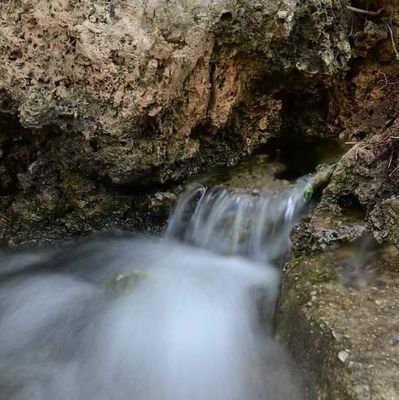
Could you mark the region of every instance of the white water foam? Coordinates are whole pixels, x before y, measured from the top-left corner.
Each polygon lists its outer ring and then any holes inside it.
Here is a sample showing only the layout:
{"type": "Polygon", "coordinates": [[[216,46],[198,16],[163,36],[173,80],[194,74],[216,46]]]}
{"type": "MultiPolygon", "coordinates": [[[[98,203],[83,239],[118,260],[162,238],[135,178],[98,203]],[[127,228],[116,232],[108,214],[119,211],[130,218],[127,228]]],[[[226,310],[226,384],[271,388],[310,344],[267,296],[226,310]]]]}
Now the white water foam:
{"type": "Polygon", "coordinates": [[[41,251],[3,256],[0,274],[0,400],[294,400],[300,399],[301,395],[284,352],[271,336],[272,318],[279,285],[279,272],[265,260],[281,252],[287,241],[289,226],[299,211],[297,195],[267,198],[263,196],[253,197],[197,187],[182,198],[171,221],[166,239],[124,237],[95,239],[65,246],[54,252],[41,251]],[[189,216],[189,206],[195,199],[199,200],[189,216]],[[188,243],[182,243],[172,238],[180,239],[188,243]]]}
{"type": "Polygon", "coordinates": [[[292,189],[276,193],[265,192],[258,194],[236,191],[230,191],[221,187],[214,187],[209,189],[199,184],[193,184],[180,198],[168,224],[166,236],[223,254],[236,254],[257,260],[273,260],[289,249],[290,241],[289,236],[293,226],[297,221],[305,204],[303,195],[306,184],[306,180],[300,180],[292,189]]]}

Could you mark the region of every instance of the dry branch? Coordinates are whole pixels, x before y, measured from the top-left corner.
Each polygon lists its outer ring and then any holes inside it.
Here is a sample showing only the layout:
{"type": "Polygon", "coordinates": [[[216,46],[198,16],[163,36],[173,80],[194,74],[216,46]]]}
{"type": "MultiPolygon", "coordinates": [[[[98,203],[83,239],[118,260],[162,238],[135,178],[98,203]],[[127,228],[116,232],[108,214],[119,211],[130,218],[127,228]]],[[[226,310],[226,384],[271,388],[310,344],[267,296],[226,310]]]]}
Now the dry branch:
{"type": "Polygon", "coordinates": [[[384,10],[384,8],[380,8],[379,10],[375,11],[370,11],[366,10],[351,6],[346,6],[347,9],[352,12],[368,16],[371,16],[376,17],[381,16],[384,10]]]}

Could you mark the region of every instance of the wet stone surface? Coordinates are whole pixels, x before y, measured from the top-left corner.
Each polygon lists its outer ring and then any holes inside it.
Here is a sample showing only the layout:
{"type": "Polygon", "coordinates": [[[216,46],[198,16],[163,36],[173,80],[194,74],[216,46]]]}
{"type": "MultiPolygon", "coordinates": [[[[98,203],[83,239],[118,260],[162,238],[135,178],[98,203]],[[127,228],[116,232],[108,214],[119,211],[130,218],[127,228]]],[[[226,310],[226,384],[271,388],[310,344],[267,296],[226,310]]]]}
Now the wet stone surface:
{"type": "Polygon", "coordinates": [[[398,340],[399,320],[397,313],[399,306],[399,294],[398,251],[396,247],[388,246],[374,248],[364,239],[354,243],[345,245],[322,252],[310,251],[301,254],[297,252],[284,267],[285,276],[277,318],[277,336],[287,344],[294,357],[307,374],[308,384],[308,399],[352,399],[395,400],[399,398],[399,384],[396,378],[399,367],[399,344],[398,340]]]}

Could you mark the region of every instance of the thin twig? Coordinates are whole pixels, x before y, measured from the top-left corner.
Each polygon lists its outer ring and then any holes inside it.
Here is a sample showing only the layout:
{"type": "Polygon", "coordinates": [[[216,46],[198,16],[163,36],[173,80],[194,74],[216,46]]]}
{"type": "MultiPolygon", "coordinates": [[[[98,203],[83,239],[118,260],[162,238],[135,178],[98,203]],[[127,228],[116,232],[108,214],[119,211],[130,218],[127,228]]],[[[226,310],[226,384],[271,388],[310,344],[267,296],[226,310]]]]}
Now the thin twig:
{"type": "Polygon", "coordinates": [[[390,178],[399,168],[399,165],[397,165],[394,169],[389,175],[390,178]]]}
{"type": "Polygon", "coordinates": [[[389,30],[392,44],[394,51],[397,56],[398,52],[394,39],[394,37],[393,32],[391,27],[386,21],[382,21],[385,23],[389,30]]]}
{"type": "Polygon", "coordinates": [[[351,6],[346,6],[346,8],[350,11],[364,15],[377,17],[379,16],[383,13],[384,9],[385,8],[380,8],[379,10],[375,11],[370,11],[358,8],[351,6]]]}
{"type": "Polygon", "coordinates": [[[392,151],[390,157],[389,162],[387,168],[389,169],[391,166],[393,158],[393,153],[392,151]]]}
{"type": "MultiPolygon", "coordinates": [[[[399,80],[393,82],[385,81],[385,84],[380,87],[380,89],[382,89],[386,86],[391,85],[395,85],[399,84],[399,80]]],[[[384,81],[383,80],[380,80],[376,83],[380,83],[384,81]]]]}
{"type": "Polygon", "coordinates": [[[379,83],[383,83],[380,89],[382,89],[389,85],[397,85],[399,82],[399,80],[391,82],[388,79],[386,74],[380,71],[378,75],[382,75],[384,79],[381,79],[377,81],[378,85],[379,83]]]}
{"type": "Polygon", "coordinates": [[[351,19],[351,30],[348,36],[349,39],[353,34],[354,28],[354,18],[352,14],[351,19]]]}

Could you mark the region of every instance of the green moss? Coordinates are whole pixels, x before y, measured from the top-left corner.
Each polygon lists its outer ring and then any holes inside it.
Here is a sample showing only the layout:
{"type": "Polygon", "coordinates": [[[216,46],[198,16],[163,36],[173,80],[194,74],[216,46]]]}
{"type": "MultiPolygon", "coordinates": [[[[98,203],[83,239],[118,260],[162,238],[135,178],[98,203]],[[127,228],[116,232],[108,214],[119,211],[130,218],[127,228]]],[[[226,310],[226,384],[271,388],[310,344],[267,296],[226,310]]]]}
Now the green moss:
{"type": "Polygon", "coordinates": [[[286,269],[289,279],[294,279],[299,284],[307,285],[324,284],[335,280],[337,276],[335,267],[327,261],[324,255],[318,255],[310,257],[300,255],[293,258],[288,264],[286,269]]]}
{"type": "Polygon", "coordinates": [[[12,184],[13,180],[7,169],[4,165],[0,165],[0,190],[8,190],[12,184]]]}
{"type": "Polygon", "coordinates": [[[346,315],[335,305],[340,304],[340,300],[345,298],[342,287],[337,283],[337,275],[336,266],[330,258],[322,254],[310,257],[302,256],[294,256],[286,265],[282,290],[276,317],[276,335],[280,341],[286,344],[300,367],[304,371],[307,389],[307,399],[350,399],[347,390],[347,385],[338,384],[345,377],[345,373],[337,362],[337,354],[342,348],[338,348],[330,327],[327,321],[333,321],[340,319],[338,326],[345,326],[346,315]],[[334,371],[333,375],[328,371],[334,371]]]}
{"type": "Polygon", "coordinates": [[[122,216],[130,207],[130,200],[126,197],[121,196],[117,198],[107,193],[103,187],[97,186],[90,180],[78,173],[70,171],[62,171],[60,187],[62,188],[64,197],[71,211],[75,214],[78,219],[95,222],[101,219],[118,216],[122,216]]]}

